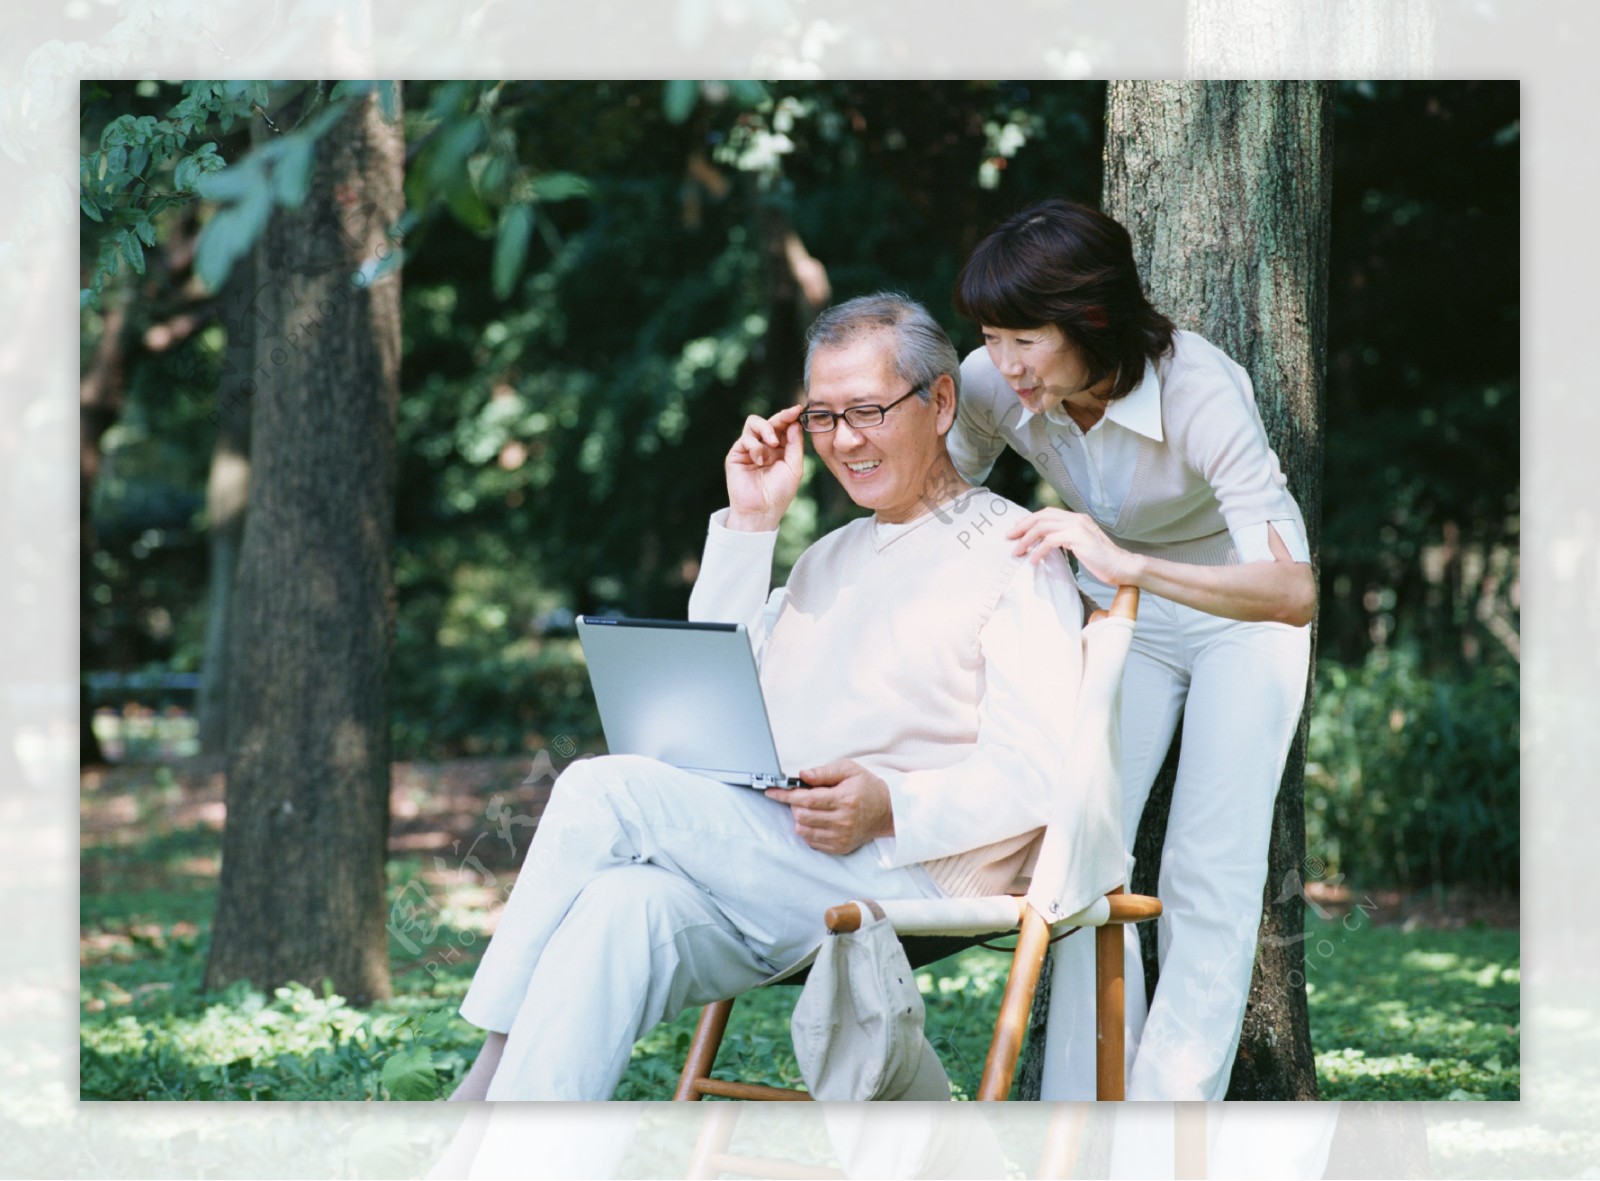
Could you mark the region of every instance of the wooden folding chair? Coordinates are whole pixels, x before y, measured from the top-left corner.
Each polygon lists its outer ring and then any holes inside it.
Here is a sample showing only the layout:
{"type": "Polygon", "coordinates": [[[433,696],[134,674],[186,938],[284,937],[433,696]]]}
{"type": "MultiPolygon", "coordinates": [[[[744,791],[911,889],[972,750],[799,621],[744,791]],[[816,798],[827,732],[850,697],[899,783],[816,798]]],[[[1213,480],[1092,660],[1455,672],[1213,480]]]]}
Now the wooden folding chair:
{"type": "MultiPolygon", "coordinates": [[[[893,901],[878,903],[906,944],[912,963],[927,963],[960,947],[948,943],[935,956],[919,944],[924,939],[973,941],[1011,931],[1019,935],[977,1096],[978,1100],[1006,1100],[1010,1093],[1041,971],[1052,936],[1076,927],[1096,928],[1097,1098],[1104,1100],[1124,1099],[1125,1077],[1122,925],[1158,917],[1162,908],[1156,898],[1126,894],[1119,886],[1076,914],[1057,915],[1048,888],[1060,873],[1068,842],[1061,825],[1046,826],[1028,895],[893,901]]],[[[1093,611],[1083,629],[1084,671],[1070,750],[1073,763],[1095,777],[1096,789],[1121,794],[1115,723],[1117,698],[1137,610],[1138,589],[1121,587],[1109,611],[1093,611]]],[[[674,1098],[689,1102],[708,1096],[752,1100],[808,1100],[807,1092],[713,1078],[711,1072],[735,1001],[727,998],[704,1008],[674,1098]]],[[[826,912],[827,928],[835,934],[859,928],[863,908],[851,901],[826,912]]]]}

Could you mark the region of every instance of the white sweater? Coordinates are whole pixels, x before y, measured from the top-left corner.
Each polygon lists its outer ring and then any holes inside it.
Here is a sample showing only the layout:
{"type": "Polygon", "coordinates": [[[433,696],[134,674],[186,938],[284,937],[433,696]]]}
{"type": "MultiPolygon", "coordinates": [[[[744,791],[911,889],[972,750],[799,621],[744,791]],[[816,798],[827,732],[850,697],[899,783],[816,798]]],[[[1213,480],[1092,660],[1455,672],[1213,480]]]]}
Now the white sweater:
{"type": "MultiPolygon", "coordinates": [[[[882,527],[862,517],[818,541],[801,556],[788,586],[767,597],[774,534],[732,532],[714,516],[689,617],[744,622],[751,627],[780,758],[786,773],[852,757],[888,783],[896,835],[876,842],[886,865],[922,864],[946,894],[964,896],[1004,892],[1029,863],[1052,790],[1070,787],[1072,772],[1062,756],[1081,676],[1080,601],[1070,571],[1058,553],[1037,568],[1013,556],[1003,533],[1025,510],[983,489],[903,527],[882,527]]],[[[1106,866],[1082,865],[1085,901],[1122,879],[1120,840],[1110,840],[1106,866]]]]}

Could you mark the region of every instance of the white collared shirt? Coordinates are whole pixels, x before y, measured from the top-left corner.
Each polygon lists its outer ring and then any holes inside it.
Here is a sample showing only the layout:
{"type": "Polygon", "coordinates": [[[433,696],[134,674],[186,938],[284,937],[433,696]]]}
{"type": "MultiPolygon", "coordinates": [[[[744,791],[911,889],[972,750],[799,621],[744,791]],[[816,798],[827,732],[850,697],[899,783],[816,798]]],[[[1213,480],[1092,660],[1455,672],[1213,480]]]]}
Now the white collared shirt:
{"type": "MultiPolygon", "coordinates": [[[[1155,367],[1148,362],[1141,383],[1125,397],[1109,403],[1099,421],[1086,431],[1079,427],[1063,409],[1054,408],[1045,412],[1047,437],[1078,487],[1086,494],[1090,513],[1107,528],[1112,527],[1130,490],[1138,456],[1140,437],[1162,442],[1160,383],[1155,367]]],[[[1036,415],[1024,405],[1017,429],[1021,429],[1036,415]]]]}
{"type": "MultiPolygon", "coordinates": [[[[1088,511],[1104,529],[1113,529],[1131,489],[1142,439],[1164,442],[1161,381],[1156,366],[1147,360],[1142,380],[1129,394],[1108,404],[1100,420],[1084,431],[1059,407],[1044,413],[1046,435],[1076,486],[1085,494],[1088,511]]],[[[1270,522],[1294,561],[1309,562],[1309,548],[1300,524],[1292,519],[1277,519],[1229,531],[1241,563],[1273,560],[1266,527],[1270,522]]],[[[1023,405],[1015,429],[1021,431],[1036,414],[1023,405]]]]}

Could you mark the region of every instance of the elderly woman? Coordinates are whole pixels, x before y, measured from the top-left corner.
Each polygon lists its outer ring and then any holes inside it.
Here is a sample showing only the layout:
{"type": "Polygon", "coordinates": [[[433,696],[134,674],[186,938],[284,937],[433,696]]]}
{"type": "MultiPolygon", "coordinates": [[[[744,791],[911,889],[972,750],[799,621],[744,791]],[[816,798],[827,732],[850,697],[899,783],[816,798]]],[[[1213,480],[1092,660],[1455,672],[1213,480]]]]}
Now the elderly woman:
{"type": "MultiPolygon", "coordinates": [[[[1090,207],[1051,199],[1015,214],[978,243],[956,280],[955,309],[980,329],[983,343],[962,365],[962,395],[949,451],[963,477],[977,483],[1007,446],[1024,455],[1069,507],[1040,509],[1011,529],[1018,549],[1039,560],[1058,547],[1074,555],[1083,589],[1104,606],[1119,584],[1141,588],[1141,609],[1121,705],[1125,838],[1131,851],[1141,812],[1181,715],[1181,755],[1160,870],[1160,982],[1146,1015],[1137,943],[1128,927],[1129,1099],[1221,1100],[1237,1049],[1253,962],[1275,795],[1303,703],[1315,596],[1303,518],[1265,434],[1246,371],[1208,341],[1176,327],[1145,300],[1125,227],[1090,207]]],[[[1044,1082],[1045,1098],[1094,1098],[1090,946],[1074,939],[1062,948],[1044,1082]]]]}

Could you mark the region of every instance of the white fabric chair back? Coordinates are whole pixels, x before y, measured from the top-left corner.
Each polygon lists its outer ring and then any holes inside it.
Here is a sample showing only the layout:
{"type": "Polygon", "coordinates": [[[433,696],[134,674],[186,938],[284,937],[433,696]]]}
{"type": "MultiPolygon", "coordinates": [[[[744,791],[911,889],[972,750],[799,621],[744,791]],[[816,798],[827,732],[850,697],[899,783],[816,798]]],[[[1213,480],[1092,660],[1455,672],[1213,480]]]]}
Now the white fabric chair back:
{"type": "Polygon", "coordinates": [[[1122,795],[1118,714],[1122,677],[1134,630],[1134,620],[1111,615],[1085,625],[1082,635],[1084,661],[1078,701],[1066,748],[1066,765],[1051,803],[1051,817],[1040,846],[1027,897],[1028,904],[1053,923],[1081,911],[1110,890],[1124,884],[1127,871],[1122,818],[1122,795]]]}

